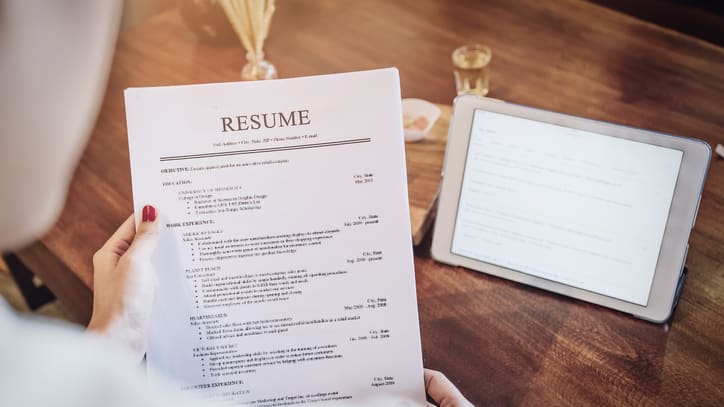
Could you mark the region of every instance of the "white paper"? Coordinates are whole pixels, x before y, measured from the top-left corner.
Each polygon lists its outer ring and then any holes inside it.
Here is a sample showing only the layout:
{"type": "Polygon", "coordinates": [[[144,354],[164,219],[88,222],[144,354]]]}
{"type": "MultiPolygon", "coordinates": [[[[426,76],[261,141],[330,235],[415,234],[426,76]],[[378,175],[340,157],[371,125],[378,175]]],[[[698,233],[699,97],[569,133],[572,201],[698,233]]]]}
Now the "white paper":
{"type": "Polygon", "coordinates": [[[138,215],[145,204],[153,204],[160,212],[163,236],[153,258],[158,280],[147,359],[151,384],[162,374],[175,380],[180,388],[202,396],[237,404],[258,406],[317,405],[425,405],[420,343],[409,220],[398,73],[394,68],[363,72],[271,81],[128,89],[125,93],[135,210],[138,215]]]}

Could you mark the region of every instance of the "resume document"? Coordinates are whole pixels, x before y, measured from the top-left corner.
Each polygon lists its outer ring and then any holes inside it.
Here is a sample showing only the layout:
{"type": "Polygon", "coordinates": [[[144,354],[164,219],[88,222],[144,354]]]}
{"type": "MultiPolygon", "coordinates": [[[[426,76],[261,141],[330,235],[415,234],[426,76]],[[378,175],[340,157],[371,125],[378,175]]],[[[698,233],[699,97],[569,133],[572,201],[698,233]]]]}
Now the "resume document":
{"type": "Polygon", "coordinates": [[[398,73],[393,69],[261,82],[215,84],[127,89],[125,94],[135,213],[148,203],[157,207],[160,216],[161,238],[153,260],[158,279],[147,357],[151,385],[162,376],[172,379],[182,390],[226,404],[260,406],[329,405],[425,405],[420,342],[410,232],[398,73]]]}

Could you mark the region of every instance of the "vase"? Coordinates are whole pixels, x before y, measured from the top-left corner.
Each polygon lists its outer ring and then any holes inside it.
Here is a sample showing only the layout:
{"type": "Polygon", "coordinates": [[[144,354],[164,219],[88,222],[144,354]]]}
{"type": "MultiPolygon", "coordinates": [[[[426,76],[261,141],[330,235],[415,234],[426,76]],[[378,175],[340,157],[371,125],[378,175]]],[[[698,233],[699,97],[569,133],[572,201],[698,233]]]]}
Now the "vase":
{"type": "Polygon", "coordinates": [[[241,80],[258,80],[277,79],[277,72],[275,66],[263,58],[265,57],[263,52],[254,53],[248,51],[246,55],[247,62],[243,67],[241,71],[241,80]]]}

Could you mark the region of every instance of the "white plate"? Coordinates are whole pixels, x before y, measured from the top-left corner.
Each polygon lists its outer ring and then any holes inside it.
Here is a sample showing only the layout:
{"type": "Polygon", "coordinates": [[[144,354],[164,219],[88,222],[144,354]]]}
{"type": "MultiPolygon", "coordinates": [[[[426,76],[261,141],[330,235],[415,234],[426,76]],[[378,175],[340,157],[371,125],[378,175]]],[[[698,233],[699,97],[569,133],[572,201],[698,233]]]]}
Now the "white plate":
{"type": "Polygon", "coordinates": [[[404,129],[405,141],[410,142],[420,141],[425,137],[439,117],[442,111],[434,104],[421,99],[411,98],[406,99],[402,99],[402,106],[403,116],[409,117],[411,121],[421,116],[426,118],[428,122],[426,127],[422,130],[408,129],[404,129]]]}

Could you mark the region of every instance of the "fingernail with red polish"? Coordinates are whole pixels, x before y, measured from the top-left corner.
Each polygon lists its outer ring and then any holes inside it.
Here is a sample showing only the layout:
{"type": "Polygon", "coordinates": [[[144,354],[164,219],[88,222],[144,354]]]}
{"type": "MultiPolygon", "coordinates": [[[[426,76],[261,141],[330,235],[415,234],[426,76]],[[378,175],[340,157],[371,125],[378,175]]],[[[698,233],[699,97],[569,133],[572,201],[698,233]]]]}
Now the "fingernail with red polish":
{"type": "Polygon", "coordinates": [[[143,207],[142,214],[142,221],[145,222],[151,222],[155,221],[156,217],[156,211],[154,207],[149,205],[147,205],[143,207]]]}

